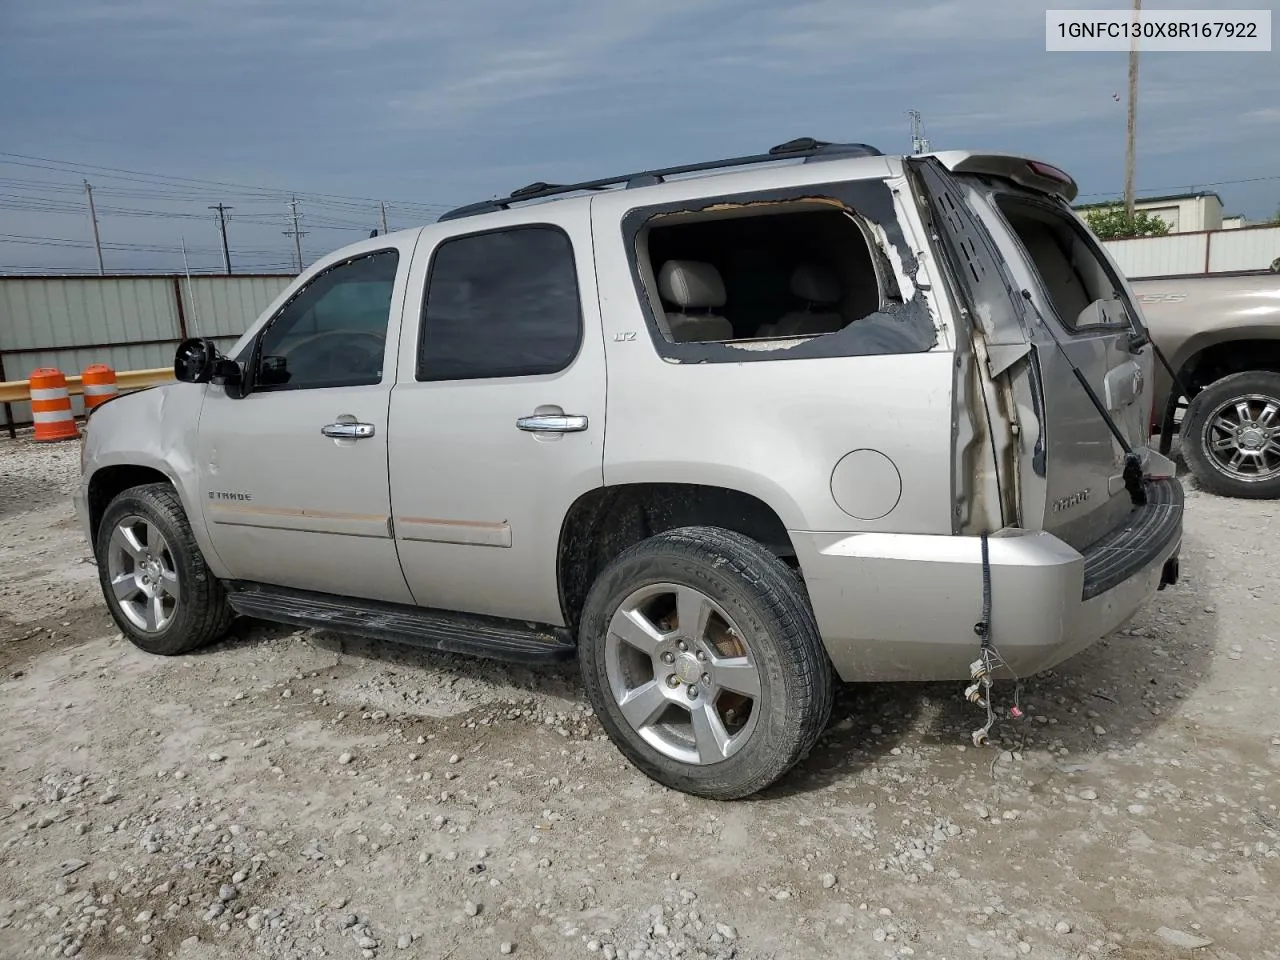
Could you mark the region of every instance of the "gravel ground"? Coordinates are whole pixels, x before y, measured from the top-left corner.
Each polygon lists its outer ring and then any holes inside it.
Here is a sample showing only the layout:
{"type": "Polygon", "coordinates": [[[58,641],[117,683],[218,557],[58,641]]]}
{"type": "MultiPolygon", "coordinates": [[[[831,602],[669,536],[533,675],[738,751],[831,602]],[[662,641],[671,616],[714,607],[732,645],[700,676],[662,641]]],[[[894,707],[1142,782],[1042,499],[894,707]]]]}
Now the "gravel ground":
{"type": "Polygon", "coordinates": [[[0,957],[181,958],[705,957],[1144,958],[1280,959],[1280,718],[1275,504],[1222,500],[1189,489],[1182,579],[1123,632],[1025,687],[1025,721],[998,723],[994,748],[974,749],[968,733],[981,719],[954,685],[846,687],[823,742],[785,782],[758,799],[719,805],[663,790],[632,770],[604,737],[569,670],[536,671],[376,645],[339,635],[241,623],[230,639],[184,659],[148,657],[123,640],[110,622],[67,496],[78,467],[76,445],[40,446],[21,439],[0,446],[0,957]]]}

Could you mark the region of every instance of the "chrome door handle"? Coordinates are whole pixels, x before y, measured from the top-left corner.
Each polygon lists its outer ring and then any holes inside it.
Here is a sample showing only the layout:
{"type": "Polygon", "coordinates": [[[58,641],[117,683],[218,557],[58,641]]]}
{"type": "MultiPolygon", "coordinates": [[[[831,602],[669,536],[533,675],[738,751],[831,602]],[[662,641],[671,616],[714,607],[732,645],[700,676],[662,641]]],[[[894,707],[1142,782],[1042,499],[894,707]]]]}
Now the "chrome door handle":
{"type": "Polygon", "coordinates": [[[564,433],[585,431],[588,426],[588,417],[578,415],[532,415],[520,418],[516,422],[517,427],[521,430],[529,432],[550,433],[564,433]]]}
{"type": "Polygon", "coordinates": [[[324,436],[337,439],[356,439],[372,437],[376,431],[372,423],[350,422],[338,422],[326,425],[321,428],[321,432],[324,436]]]}

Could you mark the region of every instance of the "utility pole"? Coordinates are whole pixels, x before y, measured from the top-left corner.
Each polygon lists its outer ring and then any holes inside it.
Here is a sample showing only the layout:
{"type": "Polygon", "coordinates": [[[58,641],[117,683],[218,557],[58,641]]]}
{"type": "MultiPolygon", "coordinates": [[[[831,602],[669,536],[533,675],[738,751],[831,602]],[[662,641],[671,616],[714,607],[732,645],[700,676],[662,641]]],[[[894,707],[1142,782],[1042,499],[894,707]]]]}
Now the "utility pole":
{"type": "Polygon", "coordinates": [[[284,231],[284,235],[294,237],[295,245],[298,272],[302,273],[303,265],[301,247],[301,237],[307,234],[299,229],[299,224],[298,201],[295,196],[291,200],[289,204],[291,212],[293,226],[292,230],[284,231]]]}
{"type": "Polygon", "coordinates": [[[226,229],[225,212],[234,208],[227,206],[220,202],[218,205],[210,205],[208,209],[215,210],[218,212],[221,237],[224,255],[225,270],[227,275],[231,274],[231,269],[226,229]]]}
{"type": "Polygon", "coordinates": [[[381,201],[380,205],[381,215],[382,232],[385,236],[389,231],[387,219],[386,203],[381,201]]]}
{"type": "Polygon", "coordinates": [[[85,178],[84,185],[87,196],[93,235],[99,270],[99,275],[105,275],[98,225],[91,186],[89,182],[85,178]]]}
{"type": "MultiPolygon", "coordinates": [[[[1135,201],[1134,192],[1136,124],[1138,69],[1138,47],[1137,30],[1134,30],[1129,52],[1128,73],[1128,108],[1125,165],[1125,214],[1127,221],[1133,222],[1135,201]]],[[[1138,23],[1141,7],[1141,0],[1133,0],[1134,24],[1138,23]]]]}
{"type": "Polygon", "coordinates": [[[912,149],[913,154],[920,154],[928,152],[930,146],[928,140],[924,138],[922,115],[918,110],[911,109],[907,112],[911,121],[912,149]]]}

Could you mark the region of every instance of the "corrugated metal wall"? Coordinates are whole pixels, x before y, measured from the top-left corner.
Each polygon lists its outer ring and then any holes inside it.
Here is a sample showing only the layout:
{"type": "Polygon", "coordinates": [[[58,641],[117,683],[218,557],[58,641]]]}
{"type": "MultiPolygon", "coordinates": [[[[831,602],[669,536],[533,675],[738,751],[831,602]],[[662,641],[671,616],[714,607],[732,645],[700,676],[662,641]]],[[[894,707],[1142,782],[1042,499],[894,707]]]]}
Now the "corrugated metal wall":
{"type": "Polygon", "coordinates": [[[1280,227],[1263,229],[1239,229],[1214,233],[1209,248],[1209,272],[1221,272],[1243,270],[1267,269],[1273,261],[1280,259],[1280,227]]]}
{"type": "Polygon", "coordinates": [[[1133,278],[1148,276],[1194,273],[1203,272],[1205,259],[1205,234],[1189,234],[1114,241],[1109,241],[1105,244],[1126,276],[1133,278]]]}
{"type": "Polygon", "coordinates": [[[1127,276],[1134,279],[1147,277],[1266,270],[1280,257],[1280,227],[1244,228],[1105,242],[1107,247],[1127,276]]]}
{"type": "Polygon", "coordinates": [[[189,282],[183,277],[181,284],[186,310],[187,328],[190,336],[206,336],[216,338],[238,338],[284,288],[292,277],[193,277],[189,282]]]}
{"type": "MultiPolygon", "coordinates": [[[[25,380],[33,369],[53,365],[68,375],[80,373],[90,363],[106,363],[116,370],[149,369],[171,365],[176,344],[185,336],[213,336],[224,348],[234,342],[294,278],[285,275],[264,276],[132,277],[86,277],[66,278],[16,277],[0,278],[0,362],[5,380],[25,380]]],[[[13,404],[11,416],[17,424],[31,421],[28,404],[13,404]]],[[[0,425],[8,424],[8,412],[0,404],[0,425]]],[[[79,396],[72,401],[77,415],[83,410],[79,396]]]]}

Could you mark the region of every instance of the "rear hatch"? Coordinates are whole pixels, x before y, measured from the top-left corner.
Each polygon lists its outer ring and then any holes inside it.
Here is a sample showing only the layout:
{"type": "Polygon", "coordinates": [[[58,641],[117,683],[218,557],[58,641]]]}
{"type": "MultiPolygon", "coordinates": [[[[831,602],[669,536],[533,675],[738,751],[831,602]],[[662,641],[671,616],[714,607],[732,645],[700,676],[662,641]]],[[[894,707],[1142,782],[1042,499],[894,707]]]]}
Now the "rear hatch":
{"type": "Polygon", "coordinates": [[[1142,325],[1127,284],[1106,251],[1069,206],[1076,187],[1069,177],[1049,165],[1014,157],[946,154],[911,161],[934,209],[944,212],[944,238],[973,306],[975,332],[983,339],[989,375],[1004,389],[1007,402],[1003,410],[989,411],[995,433],[999,422],[1019,439],[1010,445],[1014,461],[1004,464],[1001,486],[1014,488],[1017,518],[1005,518],[1027,529],[1046,530],[1081,551],[1123,523],[1136,505],[1125,481],[1126,444],[1148,468],[1152,351],[1138,335],[1142,325]]]}

